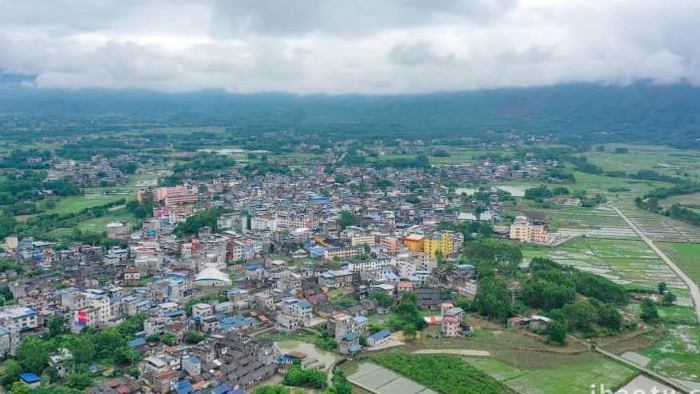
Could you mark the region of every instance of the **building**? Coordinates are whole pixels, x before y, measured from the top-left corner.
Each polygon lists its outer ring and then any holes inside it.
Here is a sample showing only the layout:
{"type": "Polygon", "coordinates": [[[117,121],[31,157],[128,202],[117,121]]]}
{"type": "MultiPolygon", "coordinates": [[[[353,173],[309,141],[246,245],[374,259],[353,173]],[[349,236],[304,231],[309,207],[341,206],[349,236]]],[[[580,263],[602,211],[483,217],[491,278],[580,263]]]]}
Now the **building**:
{"type": "Polygon", "coordinates": [[[412,234],[404,237],[404,244],[410,251],[415,252],[423,252],[424,248],[424,236],[417,234],[412,234]]]}
{"type": "Polygon", "coordinates": [[[14,355],[17,347],[20,341],[19,332],[11,330],[5,327],[0,327],[0,358],[4,358],[8,355],[14,355]]]}
{"type": "Polygon", "coordinates": [[[525,216],[521,216],[517,216],[510,228],[509,235],[510,239],[518,240],[531,243],[548,243],[548,227],[546,223],[538,221],[531,221],[525,216]]]}
{"type": "Polygon", "coordinates": [[[432,259],[436,259],[438,255],[447,256],[453,253],[454,242],[453,241],[452,234],[448,232],[435,232],[424,239],[424,247],[423,252],[432,259]]]}
{"type": "Polygon", "coordinates": [[[447,337],[455,337],[462,333],[462,320],[464,312],[461,308],[455,307],[449,303],[445,303],[442,306],[441,316],[442,314],[441,334],[447,337]]]}
{"type": "Polygon", "coordinates": [[[310,303],[305,300],[301,300],[294,298],[288,298],[283,301],[282,310],[284,314],[291,316],[297,319],[302,322],[307,322],[313,318],[312,307],[310,303]]]}
{"type": "Polygon", "coordinates": [[[1,307],[0,310],[0,326],[4,327],[10,330],[23,331],[35,329],[39,326],[38,314],[34,309],[16,305],[1,307]]]}
{"type": "Polygon", "coordinates": [[[389,341],[391,335],[391,331],[387,329],[383,330],[371,335],[367,339],[367,344],[369,347],[376,348],[389,341]]]}

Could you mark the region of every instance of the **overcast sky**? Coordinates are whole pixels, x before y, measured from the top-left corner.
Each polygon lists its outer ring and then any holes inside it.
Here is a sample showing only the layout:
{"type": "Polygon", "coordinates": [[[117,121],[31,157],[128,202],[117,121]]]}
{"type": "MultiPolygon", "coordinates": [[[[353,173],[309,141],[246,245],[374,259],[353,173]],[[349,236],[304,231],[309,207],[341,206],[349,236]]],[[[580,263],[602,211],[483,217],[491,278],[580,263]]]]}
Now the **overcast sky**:
{"type": "Polygon", "coordinates": [[[661,83],[685,81],[700,86],[700,1],[689,0],[231,0],[0,0],[0,70],[9,73],[36,76],[33,83],[39,87],[82,88],[143,88],[170,91],[188,91],[211,88],[239,92],[350,93],[411,93],[489,88],[538,86],[572,82],[623,84],[646,79],[661,83]]]}

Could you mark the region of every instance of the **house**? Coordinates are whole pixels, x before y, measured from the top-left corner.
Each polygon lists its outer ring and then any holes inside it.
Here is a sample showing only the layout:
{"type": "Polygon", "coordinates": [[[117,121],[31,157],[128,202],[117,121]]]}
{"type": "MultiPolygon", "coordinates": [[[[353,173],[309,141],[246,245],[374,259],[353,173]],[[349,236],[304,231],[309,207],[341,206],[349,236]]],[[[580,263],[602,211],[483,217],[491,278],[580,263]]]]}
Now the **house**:
{"type": "Polygon", "coordinates": [[[340,338],[338,351],[343,354],[352,355],[361,352],[361,346],[359,342],[359,334],[355,332],[347,332],[344,336],[340,338]]]}
{"type": "Polygon", "coordinates": [[[48,358],[48,363],[50,367],[55,369],[60,377],[65,377],[67,374],[67,364],[73,360],[73,355],[68,349],[64,348],[60,348],[57,352],[50,354],[48,358]]]}
{"type": "Polygon", "coordinates": [[[37,388],[41,385],[41,381],[40,377],[36,374],[31,372],[23,372],[25,373],[20,373],[19,376],[20,381],[24,383],[32,389],[37,388]]]}
{"type": "Polygon", "coordinates": [[[444,303],[441,307],[442,322],[441,327],[441,334],[447,337],[455,337],[459,335],[462,331],[462,321],[464,312],[460,307],[455,307],[449,303],[444,303]]]}
{"type": "Polygon", "coordinates": [[[391,335],[391,331],[387,329],[383,330],[371,335],[367,339],[367,344],[369,347],[376,348],[389,341],[391,335]]]}

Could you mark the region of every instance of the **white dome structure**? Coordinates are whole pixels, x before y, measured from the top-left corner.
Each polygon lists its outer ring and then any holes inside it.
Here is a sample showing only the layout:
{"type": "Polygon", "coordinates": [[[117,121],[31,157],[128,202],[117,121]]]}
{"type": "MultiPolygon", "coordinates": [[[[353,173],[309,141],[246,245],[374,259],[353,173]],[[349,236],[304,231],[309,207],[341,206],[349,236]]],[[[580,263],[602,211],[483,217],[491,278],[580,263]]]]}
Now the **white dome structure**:
{"type": "Polygon", "coordinates": [[[230,286],[232,282],[228,275],[213,267],[208,267],[199,273],[194,280],[194,285],[202,287],[219,287],[230,286]]]}

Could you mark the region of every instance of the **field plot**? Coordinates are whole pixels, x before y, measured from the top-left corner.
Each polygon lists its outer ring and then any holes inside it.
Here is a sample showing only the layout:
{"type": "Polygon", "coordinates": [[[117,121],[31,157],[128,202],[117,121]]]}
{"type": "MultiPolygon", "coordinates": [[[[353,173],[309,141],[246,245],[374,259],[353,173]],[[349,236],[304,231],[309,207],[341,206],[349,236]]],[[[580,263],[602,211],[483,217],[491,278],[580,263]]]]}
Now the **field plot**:
{"type": "Polygon", "coordinates": [[[348,377],[349,381],[354,384],[380,394],[436,394],[436,392],[431,390],[408,379],[388,369],[372,363],[364,363],[359,366],[358,371],[348,377]]]}
{"type": "Polygon", "coordinates": [[[691,280],[700,285],[700,244],[692,243],[675,243],[659,242],[658,245],[686,274],[691,280]]]}
{"type": "Polygon", "coordinates": [[[570,207],[557,210],[547,211],[547,219],[551,230],[563,237],[578,235],[585,235],[589,237],[602,238],[620,238],[624,239],[637,238],[634,232],[615,212],[608,208],[603,207],[597,208],[587,208],[570,207]]]}
{"type": "Polygon", "coordinates": [[[664,262],[641,240],[636,240],[577,238],[566,242],[556,247],[546,248],[527,246],[523,252],[527,260],[536,256],[549,257],[560,263],[573,266],[584,271],[592,272],[610,279],[618,283],[642,286],[652,289],[660,282],[664,281],[680,295],[684,295],[687,291],[686,286],[664,262]]]}
{"type": "Polygon", "coordinates": [[[641,355],[648,357],[651,361],[648,366],[655,371],[674,378],[695,381],[700,381],[700,328],[697,324],[693,325],[679,324],[670,324],[665,327],[665,333],[663,337],[652,346],[638,351],[641,355]]]}
{"type": "Polygon", "coordinates": [[[124,199],[127,200],[131,198],[131,195],[112,194],[87,194],[83,196],[74,196],[61,198],[56,201],[56,207],[46,212],[47,213],[52,213],[63,214],[77,212],[83,209],[103,205],[124,199]]]}
{"type": "Polygon", "coordinates": [[[652,145],[636,145],[606,144],[604,152],[593,150],[584,154],[591,162],[602,167],[607,171],[623,171],[627,173],[635,173],[640,170],[653,170],[666,175],[678,176],[686,174],[693,175],[700,175],[700,152],[693,150],[676,149],[664,146],[652,145]],[[624,154],[615,154],[614,149],[618,147],[628,148],[628,152],[624,154]]]}
{"type": "Polygon", "coordinates": [[[591,353],[586,355],[585,359],[578,363],[559,366],[555,368],[523,368],[515,367],[505,362],[490,358],[466,358],[467,362],[519,393],[533,394],[564,393],[590,393],[590,385],[594,384],[598,385],[603,384],[609,388],[620,388],[636,375],[636,371],[623,365],[591,353]]]}
{"type": "Polygon", "coordinates": [[[673,219],[660,215],[642,210],[635,207],[620,207],[621,211],[651,239],[655,241],[670,242],[681,242],[700,243],[700,227],[695,226],[673,219]]]}

